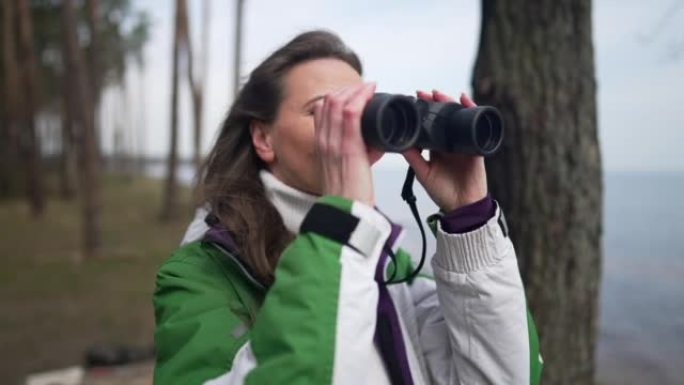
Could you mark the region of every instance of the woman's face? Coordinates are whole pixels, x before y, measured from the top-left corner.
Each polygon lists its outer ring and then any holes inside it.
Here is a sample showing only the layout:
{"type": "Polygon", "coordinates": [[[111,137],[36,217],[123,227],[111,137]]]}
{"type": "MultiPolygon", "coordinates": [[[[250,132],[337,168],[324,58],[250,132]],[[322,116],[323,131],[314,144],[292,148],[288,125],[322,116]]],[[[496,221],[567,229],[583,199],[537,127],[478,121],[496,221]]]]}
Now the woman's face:
{"type": "MultiPolygon", "coordinates": [[[[288,185],[300,190],[318,195],[322,192],[319,167],[315,157],[315,133],[313,109],[316,102],[322,102],[322,97],[331,92],[344,87],[361,83],[362,79],[353,67],[341,60],[328,58],[303,62],[293,67],[284,77],[284,95],[275,120],[271,125],[253,124],[252,129],[253,140],[257,153],[277,178],[288,185]]],[[[377,150],[368,150],[369,160],[373,165],[383,154],[377,150]]]]}

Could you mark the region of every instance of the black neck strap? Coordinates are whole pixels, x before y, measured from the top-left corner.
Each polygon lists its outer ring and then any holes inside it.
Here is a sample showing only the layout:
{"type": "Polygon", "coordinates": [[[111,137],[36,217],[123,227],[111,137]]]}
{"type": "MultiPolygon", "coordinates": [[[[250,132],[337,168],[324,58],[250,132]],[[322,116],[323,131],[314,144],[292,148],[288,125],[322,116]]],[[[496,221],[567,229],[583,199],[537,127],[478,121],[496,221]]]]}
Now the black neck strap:
{"type": "Polygon", "coordinates": [[[394,281],[398,266],[395,256],[391,250],[388,250],[390,257],[393,260],[394,266],[393,272],[385,284],[397,284],[412,281],[420,272],[424,264],[426,255],[426,237],[425,232],[416,204],[416,198],[413,192],[413,183],[415,179],[415,172],[410,166],[407,171],[405,180],[402,189],[401,196],[410,208],[413,215],[419,227],[422,239],[422,249],[420,262],[416,268],[410,274],[403,278],[396,281],[394,281]]]}

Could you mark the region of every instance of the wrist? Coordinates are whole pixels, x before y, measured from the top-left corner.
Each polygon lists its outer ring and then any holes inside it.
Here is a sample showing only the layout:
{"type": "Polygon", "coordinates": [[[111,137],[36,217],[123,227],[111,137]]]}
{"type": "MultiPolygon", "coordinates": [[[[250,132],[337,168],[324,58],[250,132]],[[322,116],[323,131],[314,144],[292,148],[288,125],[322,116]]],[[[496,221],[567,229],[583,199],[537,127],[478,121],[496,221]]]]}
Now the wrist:
{"type": "Polygon", "coordinates": [[[488,193],[485,197],[477,201],[445,213],[440,218],[440,223],[445,232],[453,234],[459,234],[472,231],[484,225],[495,214],[496,208],[494,201],[488,193]]]}
{"type": "Polygon", "coordinates": [[[465,196],[460,196],[459,193],[459,198],[454,200],[451,202],[440,205],[438,205],[441,212],[448,213],[470,205],[489,197],[487,190],[486,189],[483,191],[465,196]]]}

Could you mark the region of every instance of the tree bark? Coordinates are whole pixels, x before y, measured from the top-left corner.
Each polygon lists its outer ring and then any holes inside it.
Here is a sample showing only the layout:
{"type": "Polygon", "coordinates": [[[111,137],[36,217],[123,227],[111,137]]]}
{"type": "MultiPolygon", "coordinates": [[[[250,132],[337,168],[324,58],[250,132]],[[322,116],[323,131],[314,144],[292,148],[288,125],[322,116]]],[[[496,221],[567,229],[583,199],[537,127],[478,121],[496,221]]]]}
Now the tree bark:
{"type": "Polygon", "coordinates": [[[490,189],[506,213],[527,291],[528,302],[538,327],[545,364],[543,384],[593,384],[601,258],[602,180],[601,159],[597,136],[596,87],[592,38],[591,0],[549,0],[523,1],[483,0],[480,44],[473,77],[474,99],[480,104],[494,105],[502,111],[506,126],[506,138],[501,152],[487,162],[490,189]]]}
{"type": "Polygon", "coordinates": [[[4,101],[4,123],[3,142],[4,146],[2,153],[2,173],[0,181],[2,196],[13,196],[18,194],[20,181],[19,172],[19,123],[20,117],[18,113],[23,103],[23,88],[19,86],[19,66],[16,48],[15,2],[10,0],[2,0],[3,63],[4,77],[3,91],[4,101]]]}
{"type": "Polygon", "coordinates": [[[186,42],[182,41],[187,34],[187,6],[185,0],[176,0],[176,8],[172,62],[172,74],[171,113],[170,142],[169,153],[167,163],[167,175],[162,210],[160,216],[161,220],[170,220],[177,217],[179,212],[177,177],[178,157],[177,151],[178,133],[178,109],[179,65],[182,47],[186,42]]]}
{"type": "Polygon", "coordinates": [[[70,112],[76,124],[73,131],[79,162],[80,187],[82,191],[83,204],[82,208],[83,220],[83,253],[86,258],[95,257],[101,245],[100,236],[101,226],[100,219],[101,205],[100,176],[100,163],[98,155],[97,142],[95,138],[94,111],[93,101],[90,94],[91,90],[89,85],[88,72],[78,40],[76,31],[77,21],[73,0],[62,0],[62,18],[63,22],[66,65],[66,71],[68,78],[65,88],[67,94],[70,112]]]}
{"type": "Polygon", "coordinates": [[[27,0],[18,0],[17,5],[19,28],[20,54],[21,64],[22,86],[25,91],[22,110],[23,132],[25,140],[24,147],[27,178],[27,192],[32,214],[39,217],[44,213],[45,205],[45,197],[42,172],[40,139],[37,133],[36,120],[39,93],[38,84],[38,69],[34,53],[32,16],[27,0]]]}

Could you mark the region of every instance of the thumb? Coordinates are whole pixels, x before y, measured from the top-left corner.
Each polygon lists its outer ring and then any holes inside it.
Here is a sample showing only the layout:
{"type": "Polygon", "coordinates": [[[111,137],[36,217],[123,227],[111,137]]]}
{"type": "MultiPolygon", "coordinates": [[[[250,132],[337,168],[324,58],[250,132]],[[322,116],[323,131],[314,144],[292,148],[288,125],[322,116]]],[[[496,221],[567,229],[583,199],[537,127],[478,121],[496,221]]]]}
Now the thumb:
{"type": "Polygon", "coordinates": [[[402,154],[411,167],[414,171],[417,179],[421,182],[427,179],[430,170],[430,166],[428,162],[423,158],[419,150],[415,148],[411,148],[404,152],[402,154]]]}

